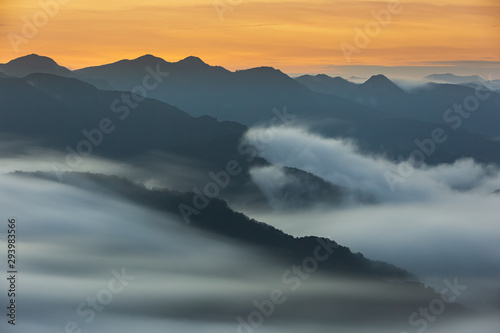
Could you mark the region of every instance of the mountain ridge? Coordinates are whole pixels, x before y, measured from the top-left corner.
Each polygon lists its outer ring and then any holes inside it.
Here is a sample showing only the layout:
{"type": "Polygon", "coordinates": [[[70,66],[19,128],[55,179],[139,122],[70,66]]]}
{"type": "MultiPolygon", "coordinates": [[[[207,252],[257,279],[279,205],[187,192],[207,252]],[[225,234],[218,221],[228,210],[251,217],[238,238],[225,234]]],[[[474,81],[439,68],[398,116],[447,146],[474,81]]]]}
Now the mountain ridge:
{"type": "MultiPolygon", "coordinates": [[[[365,258],[361,253],[352,253],[348,247],[342,246],[327,238],[310,236],[306,237],[293,237],[274,227],[262,222],[257,221],[231,209],[223,199],[213,198],[207,207],[192,217],[190,226],[201,229],[267,249],[271,255],[284,259],[286,265],[299,263],[311,254],[318,245],[322,243],[333,250],[328,260],[322,263],[325,272],[336,274],[348,274],[401,281],[416,281],[414,275],[396,266],[380,261],[376,261],[365,258]]],[[[72,186],[83,188],[89,187],[94,191],[100,188],[125,197],[134,202],[177,215],[179,212],[178,208],[180,204],[192,202],[195,193],[185,193],[162,189],[147,190],[143,185],[136,184],[125,178],[100,174],[72,172],[65,173],[63,183],[72,186]]],[[[33,177],[54,181],[58,181],[53,174],[41,172],[14,172],[14,176],[33,177]]],[[[178,222],[183,223],[182,219],[179,218],[178,222]]]]}
{"type": "MultiPolygon", "coordinates": [[[[83,80],[103,90],[128,91],[143,85],[145,77],[158,70],[168,74],[156,88],[147,92],[148,97],[173,105],[193,116],[209,115],[219,120],[233,121],[249,126],[266,124],[284,109],[303,123],[311,124],[313,130],[328,137],[343,137],[354,140],[363,151],[383,155],[395,160],[399,154],[408,155],[415,147],[414,140],[424,133],[430,133],[437,123],[451,126],[442,119],[443,113],[460,99],[475,93],[473,88],[449,85],[433,85],[415,89],[410,95],[389,84],[389,89],[370,89],[369,84],[361,85],[351,84],[339,79],[348,89],[344,92],[319,93],[278,70],[267,67],[231,72],[221,67],[202,65],[204,70],[186,71],[175,65],[169,69],[160,64],[169,64],[160,58],[148,55],[142,59],[154,66],[147,70],[143,64],[134,67],[133,73],[129,73],[128,61],[105,65],[106,71],[101,67],[92,68],[98,75],[83,80]],[[96,84],[97,79],[104,83],[110,81],[112,86],[107,89],[96,84]],[[350,89],[358,90],[359,86],[366,90],[361,94],[351,93],[350,89]],[[161,63],[156,67],[157,59],[161,63]]],[[[453,131],[446,142],[440,146],[440,150],[426,159],[426,163],[450,163],[462,157],[472,157],[481,162],[498,162],[492,151],[496,143],[490,138],[500,137],[497,126],[500,116],[496,111],[500,95],[492,94],[488,100],[481,102],[480,111],[463,123],[463,128],[453,131]]]]}
{"type": "Polygon", "coordinates": [[[34,54],[30,54],[12,60],[6,63],[0,65],[0,71],[1,71],[10,76],[21,77],[35,73],[40,73],[53,74],[66,77],[76,77],[72,71],[65,67],[59,65],[56,61],[51,58],[34,54]]]}
{"type": "Polygon", "coordinates": [[[435,80],[453,84],[472,83],[483,83],[487,81],[480,76],[479,75],[461,76],[450,73],[445,73],[443,74],[432,74],[424,77],[424,79],[429,80],[435,80]]]}

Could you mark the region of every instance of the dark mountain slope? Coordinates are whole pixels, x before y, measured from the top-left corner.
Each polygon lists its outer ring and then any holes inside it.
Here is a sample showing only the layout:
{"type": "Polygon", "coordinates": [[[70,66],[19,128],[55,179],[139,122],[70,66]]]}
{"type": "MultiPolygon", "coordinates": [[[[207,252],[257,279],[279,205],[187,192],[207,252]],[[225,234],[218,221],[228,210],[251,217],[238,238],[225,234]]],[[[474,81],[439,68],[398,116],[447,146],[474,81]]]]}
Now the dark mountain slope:
{"type": "MultiPolygon", "coordinates": [[[[462,87],[457,88],[470,90],[459,92],[426,92],[424,88],[417,94],[403,93],[382,77],[373,78],[386,83],[379,86],[379,92],[367,96],[368,106],[341,97],[316,93],[277,70],[267,67],[235,72],[230,72],[220,67],[210,66],[193,56],[177,63],[170,63],[152,56],[146,56],[133,60],[126,60],[111,64],[77,71],[81,77],[92,74],[90,79],[109,80],[113,84],[120,84],[120,89],[130,90],[142,86],[146,77],[150,85],[154,83],[151,78],[160,75],[161,83],[153,89],[147,91],[147,95],[183,108],[193,115],[209,115],[222,120],[234,120],[251,125],[261,123],[269,124],[273,121],[278,125],[289,119],[282,110],[286,107],[287,112],[295,116],[299,124],[330,137],[343,137],[354,139],[365,152],[385,155],[397,161],[400,155],[406,158],[417,148],[415,141],[428,138],[436,127],[444,127],[448,136],[446,142],[440,144],[436,152],[425,159],[430,164],[452,162],[463,157],[471,157],[481,162],[500,163],[500,156],[496,153],[500,148],[500,143],[479,134],[474,135],[465,131],[477,122],[478,132],[495,134],[497,130],[495,126],[498,112],[489,112],[483,108],[497,109],[498,101],[497,93],[480,105],[479,110],[456,130],[452,128],[450,123],[429,122],[443,117],[444,112],[455,104],[463,102],[466,94],[474,93],[473,89],[462,87]],[[437,101],[426,94],[434,94],[437,101]]],[[[357,88],[370,90],[370,79],[368,83],[357,88]]]]}
{"type": "MultiPolygon", "coordinates": [[[[191,226],[215,233],[236,240],[242,241],[247,244],[264,248],[272,256],[284,260],[285,264],[297,264],[312,253],[317,246],[321,244],[333,252],[323,266],[326,272],[334,274],[352,274],[376,278],[405,280],[414,278],[410,273],[387,263],[369,260],[359,253],[354,255],[347,247],[341,246],[325,238],[307,237],[295,238],[267,224],[251,219],[244,215],[231,210],[222,199],[212,199],[205,209],[200,209],[198,214],[190,218],[191,226]]],[[[71,172],[64,175],[64,183],[70,185],[99,192],[107,193],[114,196],[120,196],[138,204],[154,208],[177,216],[180,223],[185,222],[179,213],[179,205],[183,204],[191,206],[195,193],[184,193],[161,189],[149,190],[126,179],[112,176],[71,172]]],[[[19,176],[30,176],[57,181],[57,179],[53,174],[40,172],[32,173],[15,172],[19,176]]]]}
{"type": "Polygon", "coordinates": [[[359,85],[351,83],[340,78],[334,78],[324,75],[319,75],[314,77],[298,77],[297,81],[318,92],[324,93],[346,98],[391,114],[396,116],[441,124],[445,124],[448,127],[457,125],[459,120],[449,120],[456,119],[457,113],[451,114],[447,113],[449,109],[454,110],[454,105],[461,105],[465,107],[464,103],[470,103],[469,107],[473,106],[478,102],[473,116],[462,119],[459,128],[469,131],[478,135],[496,138],[500,136],[500,127],[495,125],[500,122],[500,115],[497,111],[500,107],[500,93],[490,91],[481,93],[476,90],[491,90],[478,85],[469,87],[451,84],[443,84],[429,83],[411,90],[408,94],[383,75],[374,76],[364,83],[359,85]]]}
{"type": "Polygon", "coordinates": [[[340,77],[331,77],[324,74],[320,74],[315,76],[309,75],[305,75],[295,78],[296,81],[308,87],[312,90],[324,94],[333,94],[339,96],[349,97],[350,98],[355,96],[356,91],[358,84],[351,82],[340,77]]]}
{"type": "MultiPolygon", "coordinates": [[[[361,319],[365,325],[390,322],[397,327],[407,327],[408,316],[419,308],[440,297],[434,290],[415,281],[415,277],[404,270],[384,262],[367,259],[360,253],[352,253],[350,249],[326,238],[310,237],[294,238],[273,227],[249,218],[228,208],[227,204],[219,199],[211,200],[210,204],[191,220],[191,225],[185,226],[182,217],[177,218],[179,205],[191,202],[195,194],[175,192],[163,189],[149,190],[122,178],[93,174],[69,173],[64,176],[65,184],[98,193],[122,198],[134,204],[153,208],[160,214],[165,213],[165,232],[172,230],[167,221],[178,220],[180,228],[195,228],[208,232],[207,237],[239,243],[241,250],[248,250],[262,258],[257,262],[240,262],[235,270],[241,272],[241,267],[246,268],[245,275],[238,278],[261,284],[263,294],[242,294],[238,301],[221,295],[220,301],[200,302],[187,309],[183,303],[178,301],[158,302],[153,313],[172,318],[200,320],[200,312],[203,318],[233,321],[238,316],[255,310],[251,301],[269,296],[267,289],[272,290],[281,279],[288,284],[293,282],[296,287],[299,275],[303,278],[304,285],[317,278],[323,279],[325,290],[318,290],[311,295],[299,293],[287,293],[287,301],[272,318],[289,322],[305,320],[326,321],[337,323],[358,323],[361,319]],[[328,284],[329,280],[333,289],[353,286],[357,289],[332,293],[328,284]],[[322,257],[312,275],[310,268],[312,257],[322,257]],[[298,273],[287,275],[293,271],[310,272],[304,277],[298,273]],[[304,301],[309,305],[304,310],[304,301]],[[369,291],[376,287],[376,292],[369,291]]],[[[468,313],[460,304],[446,304],[446,313],[441,316],[441,321],[468,313]]],[[[50,173],[26,173],[16,172],[15,177],[33,177],[54,181],[58,180],[50,173]]],[[[208,263],[217,266],[219,260],[218,256],[205,257],[208,263]]],[[[229,271],[225,282],[236,277],[229,271]]],[[[145,315],[152,315],[149,308],[145,315]]],[[[151,221],[136,221],[147,224],[151,221]]],[[[154,225],[158,229],[163,225],[154,225]]]]}
{"type": "MultiPolygon", "coordinates": [[[[146,99],[136,102],[129,93],[97,90],[94,86],[78,80],[46,74],[33,74],[24,78],[0,79],[0,133],[37,141],[39,146],[52,149],[66,155],[66,167],[75,168],[89,155],[125,162],[134,166],[153,170],[155,177],[159,177],[176,189],[191,190],[196,186],[202,190],[205,185],[214,181],[210,174],[224,172],[231,161],[237,164],[238,174],[230,179],[227,185],[222,186],[220,195],[235,204],[256,205],[266,209],[267,204],[258,187],[252,182],[248,172],[253,166],[268,165],[265,160],[239,153],[240,140],[248,128],[235,122],[220,122],[210,116],[193,117],[174,107],[153,99],[146,99]]],[[[309,187],[290,186],[282,196],[286,207],[289,198],[294,198],[293,206],[306,206],[318,203],[336,205],[340,203],[344,194],[344,190],[317,177],[312,177],[301,170],[294,170],[293,175],[300,182],[312,183],[309,187]]],[[[62,169],[61,164],[56,167],[62,169]]]]}
{"type": "MultiPolygon", "coordinates": [[[[354,139],[365,152],[385,155],[395,160],[401,155],[405,159],[416,148],[415,141],[427,138],[437,126],[434,118],[423,117],[420,113],[430,112],[441,116],[446,109],[443,104],[450,108],[456,101],[447,97],[437,101],[427,101],[425,96],[407,94],[383,76],[376,76],[361,85],[336,80],[341,89],[328,95],[315,92],[279,71],[266,67],[234,72],[230,72],[220,67],[210,66],[193,57],[176,63],[169,63],[159,58],[145,56],[137,59],[122,61],[113,64],[79,70],[78,74],[85,78],[107,80],[123,89],[128,90],[141,83],[147,72],[145,68],[157,68],[169,74],[159,86],[151,92],[151,96],[177,106],[194,115],[208,114],[219,119],[234,120],[247,125],[268,124],[275,115],[274,110],[282,113],[285,106],[288,113],[294,115],[298,123],[329,137],[345,137],[354,139]]],[[[463,157],[471,157],[482,162],[500,162],[500,156],[494,152],[500,148],[500,144],[481,136],[485,131],[478,134],[467,133],[463,130],[471,127],[465,125],[456,131],[444,124],[449,139],[425,161],[430,164],[452,162],[463,157]]],[[[481,122],[487,126],[494,122],[481,122]]]]}

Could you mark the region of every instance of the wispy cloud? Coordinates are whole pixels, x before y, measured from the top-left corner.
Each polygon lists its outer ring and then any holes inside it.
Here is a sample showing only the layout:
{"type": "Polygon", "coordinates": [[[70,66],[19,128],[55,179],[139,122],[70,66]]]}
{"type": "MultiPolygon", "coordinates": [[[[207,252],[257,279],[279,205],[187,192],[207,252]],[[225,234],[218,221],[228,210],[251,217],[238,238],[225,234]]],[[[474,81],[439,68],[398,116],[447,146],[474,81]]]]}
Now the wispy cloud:
{"type": "MultiPolygon", "coordinates": [[[[294,128],[280,128],[274,130],[273,140],[260,154],[273,164],[303,169],[333,183],[341,185],[355,191],[359,190],[374,195],[378,203],[373,205],[354,205],[349,201],[342,209],[318,208],[296,212],[283,212],[271,214],[263,212],[252,212],[254,216],[298,237],[313,233],[324,236],[333,235],[343,244],[350,244],[355,251],[360,251],[366,255],[394,263],[423,277],[436,277],[451,273],[472,279],[492,279],[500,274],[500,260],[497,254],[500,250],[500,233],[496,227],[500,210],[500,196],[491,193],[500,187],[500,174],[497,168],[486,167],[471,160],[463,160],[450,165],[422,166],[392,193],[383,174],[400,165],[376,156],[367,156],[360,153],[353,144],[342,140],[321,137],[305,130],[294,128]]],[[[266,192],[272,195],[273,187],[287,180],[276,170],[263,169],[254,174],[255,182],[266,192]]],[[[483,292],[493,286],[499,292],[500,283],[490,281],[490,286],[478,284],[474,287],[483,292]]],[[[261,135],[260,129],[251,129],[246,137],[251,142],[261,135]]],[[[493,297],[490,301],[500,305],[493,297]]]]}
{"type": "Polygon", "coordinates": [[[419,65],[425,65],[450,66],[468,66],[495,67],[500,65],[500,61],[477,60],[457,60],[453,61],[429,61],[411,62],[408,64],[419,65]]]}

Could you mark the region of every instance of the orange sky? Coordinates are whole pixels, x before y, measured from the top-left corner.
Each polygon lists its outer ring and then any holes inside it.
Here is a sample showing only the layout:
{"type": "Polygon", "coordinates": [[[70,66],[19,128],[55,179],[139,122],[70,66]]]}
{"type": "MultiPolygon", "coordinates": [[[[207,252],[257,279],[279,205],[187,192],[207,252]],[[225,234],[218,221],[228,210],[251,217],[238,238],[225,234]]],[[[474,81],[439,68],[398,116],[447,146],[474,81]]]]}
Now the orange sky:
{"type": "MultiPolygon", "coordinates": [[[[38,0],[0,0],[0,63],[26,54],[35,53],[51,57],[64,66],[76,68],[107,63],[126,58],[135,58],[148,52],[170,61],[176,61],[190,55],[200,56],[207,63],[233,69],[267,65],[279,68],[287,72],[317,72],[322,68],[350,65],[371,65],[394,66],[417,65],[438,61],[500,61],[500,2],[496,0],[400,0],[401,10],[392,14],[390,23],[369,37],[369,44],[361,46],[348,62],[339,46],[343,43],[356,47],[354,27],[359,27],[363,32],[367,23],[376,27],[371,11],[387,11],[389,1],[363,0],[216,0],[227,9],[221,18],[216,11],[213,0],[143,0],[139,1],[87,0],[59,0],[57,13],[44,22],[44,14],[38,0]],[[34,15],[40,21],[38,31],[31,36],[22,35],[23,17],[32,23],[34,15]],[[8,37],[17,38],[18,44],[13,46],[8,37]]],[[[57,0],[41,0],[41,2],[55,4],[57,0]]]]}

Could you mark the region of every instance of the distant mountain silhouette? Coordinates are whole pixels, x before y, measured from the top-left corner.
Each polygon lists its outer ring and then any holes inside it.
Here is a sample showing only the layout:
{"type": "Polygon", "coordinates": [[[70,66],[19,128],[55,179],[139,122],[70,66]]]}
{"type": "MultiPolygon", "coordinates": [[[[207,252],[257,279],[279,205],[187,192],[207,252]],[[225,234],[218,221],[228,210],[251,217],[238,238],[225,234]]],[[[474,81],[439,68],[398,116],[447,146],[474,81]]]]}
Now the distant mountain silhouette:
{"type": "Polygon", "coordinates": [[[361,88],[371,91],[381,91],[396,94],[400,93],[404,93],[404,91],[385,76],[381,74],[375,75],[371,77],[364,83],[360,85],[360,89],[361,88]]]}
{"type": "Polygon", "coordinates": [[[386,77],[383,75],[374,75],[364,83],[359,86],[357,90],[355,98],[359,102],[365,105],[376,107],[383,106],[387,100],[397,100],[405,97],[406,93],[398,86],[386,77]]]}
{"type": "MultiPolygon", "coordinates": [[[[473,116],[461,120],[456,120],[456,114],[450,115],[445,119],[445,113],[449,109],[454,109],[454,105],[462,105],[467,97],[476,95],[476,83],[469,86],[450,84],[441,84],[431,83],[412,89],[410,93],[405,92],[385,76],[381,75],[373,76],[363,84],[346,83],[342,78],[334,78],[324,75],[319,75],[314,77],[303,76],[295,79],[299,82],[318,92],[325,93],[346,98],[377,109],[402,117],[416,119],[422,121],[438,123],[456,126],[457,122],[460,121],[460,128],[486,137],[500,137],[500,127],[496,126],[500,121],[500,113],[496,111],[500,106],[500,94],[495,92],[486,99],[481,101],[473,116]]],[[[490,90],[487,81],[481,90],[490,90]]]]}
{"type": "Polygon", "coordinates": [[[23,77],[30,74],[37,73],[43,73],[52,74],[65,77],[75,77],[75,74],[70,70],[57,64],[53,59],[44,56],[40,56],[35,54],[24,56],[13,60],[5,64],[0,64],[0,71],[10,76],[17,77],[23,77]]]}
{"type": "MultiPolygon", "coordinates": [[[[194,115],[208,114],[219,119],[233,120],[247,125],[251,125],[268,122],[273,116],[271,109],[286,106],[289,113],[297,116],[303,122],[311,124],[312,128],[327,136],[354,138],[364,151],[384,154],[390,158],[395,158],[400,154],[407,155],[415,149],[414,139],[432,132],[437,125],[421,121],[443,122],[435,119],[456,102],[456,96],[452,100],[448,97],[441,100],[422,101],[420,96],[409,95],[383,78],[374,79],[383,84],[377,93],[371,91],[369,82],[361,88],[339,80],[342,89],[337,93],[333,92],[326,96],[324,87],[321,93],[308,89],[302,84],[277,70],[265,68],[231,72],[219,67],[206,65],[197,70],[186,73],[180,69],[178,63],[166,63],[162,59],[150,57],[147,64],[140,59],[123,61],[108,65],[79,70],[78,73],[89,79],[101,79],[117,85],[122,89],[129,90],[142,82],[145,64],[152,67],[158,65],[171,74],[160,87],[151,92],[151,96],[177,106],[194,115]],[[434,115],[433,119],[419,114],[422,110],[434,115]],[[349,92],[352,88],[357,88],[355,93],[349,92]],[[343,126],[337,125],[340,118],[343,126]]],[[[448,141],[441,145],[439,151],[426,159],[427,164],[451,162],[458,158],[468,156],[484,162],[500,161],[492,152],[498,144],[467,133],[461,129],[450,133],[448,141]]],[[[492,127],[492,121],[480,121],[476,127],[464,123],[464,129],[474,130],[478,134],[490,136],[499,130],[492,127]]],[[[496,101],[489,101],[490,105],[495,105],[496,101]]],[[[484,107],[490,109],[486,102],[484,107]]]]}
{"type": "Polygon", "coordinates": [[[452,130],[449,123],[443,124],[443,113],[449,108],[474,93],[474,89],[452,85],[429,85],[416,90],[410,94],[402,92],[382,77],[374,78],[382,85],[377,93],[373,92],[368,81],[363,85],[357,85],[356,92],[360,92],[361,98],[357,96],[337,96],[334,90],[331,94],[317,93],[278,70],[267,67],[231,72],[221,67],[210,66],[193,56],[173,64],[150,55],[133,60],[124,60],[111,64],[78,70],[76,74],[90,83],[99,86],[95,81],[104,82],[116,89],[129,91],[134,88],[142,86],[148,70],[168,73],[159,86],[148,92],[148,96],[176,106],[194,116],[209,115],[218,119],[236,121],[249,126],[257,124],[269,124],[276,116],[276,111],[281,112],[285,106],[287,112],[297,117],[299,123],[308,125],[310,129],[329,137],[343,137],[354,139],[363,152],[382,154],[396,161],[399,155],[408,156],[415,148],[415,139],[429,136],[439,123],[448,130],[448,138],[437,151],[426,159],[426,163],[432,164],[452,162],[461,157],[471,157],[482,162],[500,162],[497,152],[500,144],[482,136],[500,137],[497,124],[498,94],[481,103],[479,110],[456,130],[452,130]],[[464,130],[473,131],[475,135],[464,130]]]}
{"type": "MultiPolygon", "coordinates": [[[[200,59],[196,57],[188,57],[180,61],[173,63],[168,62],[160,58],[148,54],[133,60],[121,60],[117,62],[100,66],[95,66],[77,70],[74,72],[84,80],[101,80],[101,82],[107,82],[112,89],[119,90],[129,90],[143,80],[144,76],[148,74],[146,70],[147,66],[155,70],[158,65],[162,72],[167,72],[171,76],[177,77],[181,81],[195,78],[202,79],[208,75],[213,75],[218,76],[231,73],[221,67],[209,66],[200,59]]],[[[164,85],[168,83],[171,78],[166,78],[164,85]]],[[[104,86],[97,86],[101,89],[108,89],[104,86]]]]}
{"type": "Polygon", "coordinates": [[[375,75],[362,84],[357,84],[344,79],[340,77],[331,77],[324,74],[320,74],[315,76],[306,75],[296,78],[297,81],[307,86],[311,89],[318,92],[347,98],[369,106],[377,106],[379,100],[383,100],[387,98],[397,98],[406,93],[384,75],[375,75]]]}
{"type": "Polygon", "coordinates": [[[449,73],[445,73],[447,74],[435,74],[429,75],[424,78],[425,79],[429,81],[441,83],[459,84],[468,83],[482,83],[487,81],[482,78],[482,77],[477,75],[467,76],[459,76],[449,73]]]}
{"type": "MultiPolygon", "coordinates": [[[[124,60],[111,64],[81,69],[74,72],[88,82],[97,80],[106,81],[116,90],[129,90],[141,83],[147,73],[146,68],[160,69],[169,74],[159,87],[150,92],[151,96],[168,103],[177,106],[191,114],[197,116],[208,114],[222,120],[233,120],[248,125],[274,117],[271,110],[276,107],[284,107],[284,102],[276,103],[272,101],[284,101],[309,93],[302,85],[298,84],[286,75],[278,70],[266,67],[231,72],[221,67],[207,65],[197,57],[189,57],[178,62],[171,63],[149,55],[132,60],[124,60]]],[[[102,89],[106,87],[97,86],[102,89]]]]}
{"type": "Polygon", "coordinates": [[[203,60],[198,57],[192,56],[186,57],[188,58],[183,59],[178,62],[179,67],[184,69],[185,70],[193,70],[195,71],[200,69],[205,68],[208,66],[203,60]]]}
{"type": "Polygon", "coordinates": [[[467,76],[459,76],[449,73],[445,74],[433,74],[425,77],[424,79],[432,82],[441,83],[446,83],[460,85],[469,87],[474,89],[489,90],[500,92],[500,80],[490,80],[488,81],[477,75],[467,76]]]}

